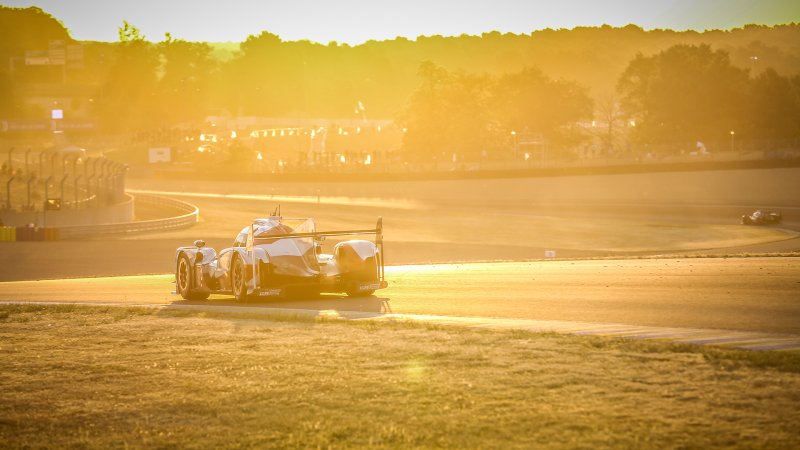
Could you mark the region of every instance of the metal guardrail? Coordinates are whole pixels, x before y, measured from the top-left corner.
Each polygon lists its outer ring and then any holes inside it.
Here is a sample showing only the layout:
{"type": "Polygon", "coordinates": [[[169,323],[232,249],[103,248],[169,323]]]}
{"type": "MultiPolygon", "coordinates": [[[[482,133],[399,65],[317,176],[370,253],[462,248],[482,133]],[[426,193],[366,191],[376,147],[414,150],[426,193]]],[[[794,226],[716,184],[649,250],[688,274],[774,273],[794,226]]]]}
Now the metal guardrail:
{"type": "Polygon", "coordinates": [[[166,197],[144,194],[137,194],[134,198],[135,202],[147,204],[175,210],[179,215],[167,218],[142,221],[93,225],[73,226],[60,227],[60,239],[74,239],[105,235],[130,234],[170,230],[184,228],[191,226],[199,221],[199,208],[192,204],[166,197]]]}

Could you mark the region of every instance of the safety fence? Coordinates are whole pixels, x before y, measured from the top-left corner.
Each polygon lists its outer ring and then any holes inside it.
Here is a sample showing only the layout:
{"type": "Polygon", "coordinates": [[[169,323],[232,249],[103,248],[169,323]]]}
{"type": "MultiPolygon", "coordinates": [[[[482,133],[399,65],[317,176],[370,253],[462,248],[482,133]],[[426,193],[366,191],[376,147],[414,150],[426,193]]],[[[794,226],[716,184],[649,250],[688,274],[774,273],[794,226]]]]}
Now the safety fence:
{"type": "Polygon", "coordinates": [[[40,211],[46,209],[81,209],[111,204],[121,201],[124,195],[127,166],[100,156],[87,156],[84,149],[74,148],[35,151],[29,148],[25,151],[11,147],[0,160],[0,209],[8,211],[40,211]]]}
{"type": "Polygon", "coordinates": [[[198,222],[199,218],[199,208],[192,204],[166,197],[142,194],[137,194],[134,201],[138,204],[145,204],[172,211],[176,215],[166,218],[142,221],[89,225],[53,227],[0,227],[0,241],[46,241],[87,238],[173,230],[188,227],[198,222]]]}

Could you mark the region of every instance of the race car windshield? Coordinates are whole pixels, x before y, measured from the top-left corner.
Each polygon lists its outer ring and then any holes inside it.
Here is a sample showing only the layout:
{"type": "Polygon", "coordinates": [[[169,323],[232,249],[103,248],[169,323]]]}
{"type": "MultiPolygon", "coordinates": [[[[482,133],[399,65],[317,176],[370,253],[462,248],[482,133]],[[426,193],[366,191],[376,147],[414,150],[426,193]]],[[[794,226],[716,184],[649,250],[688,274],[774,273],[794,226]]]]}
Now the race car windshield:
{"type": "Polygon", "coordinates": [[[311,233],[315,232],[315,222],[311,219],[302,219],[270,218],[268,219],[260,219],[255,222],[254,227],[254,236],[260,240],[263,238],[267,238],[271,235],[288,234],[311,233]]]}

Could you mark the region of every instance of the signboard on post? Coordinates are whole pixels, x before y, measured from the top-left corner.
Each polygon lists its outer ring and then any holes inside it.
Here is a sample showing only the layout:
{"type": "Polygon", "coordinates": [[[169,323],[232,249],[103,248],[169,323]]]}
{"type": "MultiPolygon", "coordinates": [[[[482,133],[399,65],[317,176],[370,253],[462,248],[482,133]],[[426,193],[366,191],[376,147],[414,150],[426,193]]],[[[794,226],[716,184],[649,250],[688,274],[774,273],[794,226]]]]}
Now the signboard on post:
{"type": "Polygon", "coordinates": [[[162,162],[167,163],[171,162],[171,149],[168,147],[153,147],[149,149],[148,159],[149,163],[157,163],[162,162]]]}

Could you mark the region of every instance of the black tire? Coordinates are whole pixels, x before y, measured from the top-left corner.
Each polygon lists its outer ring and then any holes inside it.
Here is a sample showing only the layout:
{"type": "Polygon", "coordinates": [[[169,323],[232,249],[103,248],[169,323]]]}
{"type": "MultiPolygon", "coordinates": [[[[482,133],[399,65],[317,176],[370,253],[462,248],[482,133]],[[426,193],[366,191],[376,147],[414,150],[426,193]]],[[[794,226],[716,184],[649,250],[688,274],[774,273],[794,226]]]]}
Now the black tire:
{"type": "Polygon", "coordinates": [[[176,290],[185,300],[206,300],[210,293],[198,292],[191,287],[194,283],[194,275],[190,258],[185,253],[181,253],[176,269],[176,290]]]}
{"type": "Polygon", "coordinates": [[[347,289],[346,294],[350,297],[366,297],[374,294],[374,290],[361,291],[355,288],[353,288],[348,290],[347,289]]]}
{"type": "MultiPolygon", "coordinates": [[[[367,266],[363,269],[364,273],[359,276],[358,280],[363,281],[378,282],[377,275],[378,277],[376,257],[369,257],[365,262],[367,266]]],[[[374,294],[375,290],[370,290],[362,291],[357,289],[359,281],[350,284],[350,288],[346,292],[349,297],[366,297],[374,294]]]]}
{"type": "Polygon", "coordinates": [[[240,256],[235,255],[231,267],[231,281],[234,298],[238,302],[246,302],[247,298],[247,291],[245,271],[245,266],[240,256]]]}

